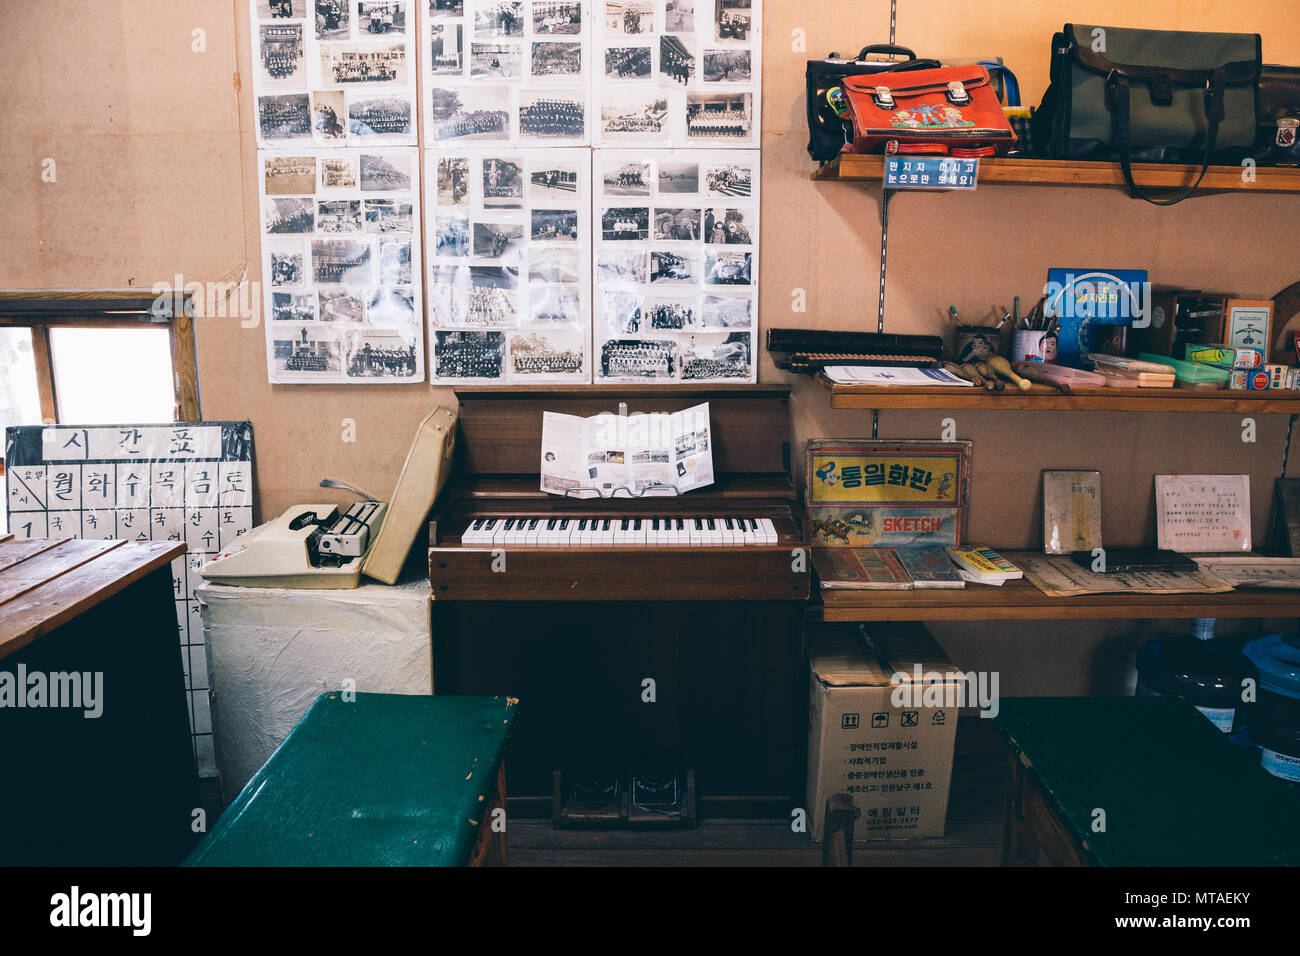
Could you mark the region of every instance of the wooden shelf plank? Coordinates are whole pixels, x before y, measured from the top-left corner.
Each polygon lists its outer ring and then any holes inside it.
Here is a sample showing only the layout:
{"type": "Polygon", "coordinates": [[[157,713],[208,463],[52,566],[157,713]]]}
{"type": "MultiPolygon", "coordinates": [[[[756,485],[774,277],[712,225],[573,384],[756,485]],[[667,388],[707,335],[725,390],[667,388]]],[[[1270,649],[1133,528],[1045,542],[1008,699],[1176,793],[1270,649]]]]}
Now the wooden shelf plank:
{"type": "MultiPolygon", "coordinates": [[[[985,158],[980,163],[979,182],[1030,185],[1127,187],[1119,163],[1051,160],[1026,158],[985,158]]],[[[1282,167],[1255,167],[1253,181],[1244,181],[1242,166],[1212,166],[1206,173],[1197,194],[1227,191],[1270,193],[1300,193],[1300,168],[1282,167]]],[[[844,154],[812,173],[812,180],[878,182],[883,178],[884,156],[874,154],[844,154]]],[[[1199,173],[1199,166],[1137,163],[1133,165],[1134,177],[1141,187],[1154,189],[1177,189],[1189,187],[1199,173]]]]}
{"type": "Polygon", "coordinates": [[[1067,395],[1049,387],[1035,384],[1028,393],[1009,387],[1000,392],[989,392],[982,388],[856,385],[834,384],[824,377],[818,377],[831,392],[831,407],[839,409],[904,409],[1090,411],[1144,412],[1187,412],[1267,415],[1272,414],[1300,414],[1300,391],[1271,390],[1258,392],[1224,389],[1212,390],[1137,388],[1080,388],[1067,395]]]}
{"type": "Polygon", "coordinates": [[[823,620],[835,622],[908,620],[913,621],[1155,619],[1181,619],[1201,617],[1238,618],[1283,618],[1300,616],[1300,591],[1240,590],[1214,594],[1099,594],[1059,598],[1047,596],[1027,580],[1018,580],[996,587],[971,584],[963,589],[885,590],[820,590],[823,620]]]}

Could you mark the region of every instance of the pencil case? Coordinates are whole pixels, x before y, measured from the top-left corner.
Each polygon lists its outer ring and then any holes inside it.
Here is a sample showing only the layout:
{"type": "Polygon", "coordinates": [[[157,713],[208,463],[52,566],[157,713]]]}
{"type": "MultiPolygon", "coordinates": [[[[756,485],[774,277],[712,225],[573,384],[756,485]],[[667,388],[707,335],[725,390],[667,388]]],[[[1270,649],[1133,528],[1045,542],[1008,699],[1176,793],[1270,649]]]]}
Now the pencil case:
{"type": "Polygon", "coordinates": [[[1035,363],[1034,368],[1035,375],[1039,375],[1050,379],[1054,382],[1074,387],[1097,388],[1104,387],[1107,383],[1105,377],[1096,373],[1074,368],[1046,363],[1035,363]]]}

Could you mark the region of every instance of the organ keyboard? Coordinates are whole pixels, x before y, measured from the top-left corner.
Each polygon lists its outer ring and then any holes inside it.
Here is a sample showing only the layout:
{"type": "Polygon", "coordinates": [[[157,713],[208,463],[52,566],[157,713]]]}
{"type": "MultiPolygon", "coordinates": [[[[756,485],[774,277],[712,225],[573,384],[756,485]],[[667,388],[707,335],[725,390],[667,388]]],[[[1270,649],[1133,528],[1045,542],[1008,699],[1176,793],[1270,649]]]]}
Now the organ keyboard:
{"type": "Polygon", "coordinates": [[[778,543],[778,536],[771,518],[732,516],[706,517],[570,517],[542,515],[511,517],[485,517],[474,520],[460,538],[462,544],[490,544],[497,546],[561,547],[653,546],[740,546],[778,543]]]}

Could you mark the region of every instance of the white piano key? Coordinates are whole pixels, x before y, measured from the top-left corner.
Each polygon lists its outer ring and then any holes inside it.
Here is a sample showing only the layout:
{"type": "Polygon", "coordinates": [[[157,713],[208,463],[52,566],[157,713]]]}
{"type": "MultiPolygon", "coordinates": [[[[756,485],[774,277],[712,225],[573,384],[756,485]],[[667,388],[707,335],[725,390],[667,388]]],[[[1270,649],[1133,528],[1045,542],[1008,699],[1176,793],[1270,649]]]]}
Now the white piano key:
{"type": "Polygon", "coordinates": [[[778,536],[775,528],[771,520],[766,517],[757,519],[763,534],[763,543],[770,544],[776,544],[778,540],[778,536]]]}

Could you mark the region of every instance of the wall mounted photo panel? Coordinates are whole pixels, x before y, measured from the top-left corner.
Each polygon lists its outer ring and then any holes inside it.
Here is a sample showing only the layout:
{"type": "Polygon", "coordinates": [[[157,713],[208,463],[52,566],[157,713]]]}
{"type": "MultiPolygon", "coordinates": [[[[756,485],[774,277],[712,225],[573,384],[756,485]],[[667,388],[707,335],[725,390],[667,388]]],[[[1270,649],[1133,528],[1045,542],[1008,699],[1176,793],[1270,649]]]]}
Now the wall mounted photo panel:
{"type": "Polygon", "coordinates": [[[419,226],[419,149],[403,148],[258,151],[263,255],[264,321],[267,336],[269,380],[275,383],[371,383],[417,382],[424,380],[421,236],[419,226]]]}

